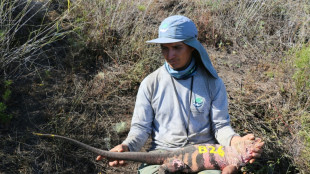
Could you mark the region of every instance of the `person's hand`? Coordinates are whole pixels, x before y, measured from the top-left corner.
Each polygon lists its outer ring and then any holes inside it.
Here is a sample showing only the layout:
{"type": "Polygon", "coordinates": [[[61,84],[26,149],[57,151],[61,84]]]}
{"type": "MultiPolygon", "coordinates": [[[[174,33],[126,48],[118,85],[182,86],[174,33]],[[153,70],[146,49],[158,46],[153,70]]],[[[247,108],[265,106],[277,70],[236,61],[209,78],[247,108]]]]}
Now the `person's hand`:
{"type": "MultiPolygon", "coordinates": [[[[128,152],[129,150],[128,146],[123,144],[121,144],[116,146],[109,151],[113,152],[128,152]]],[[[115,167],[122,166],[126,165],[126,162],[123,160],[108,159],[109,163],[110,166],[115,167]]],[[[98,156],[97,156],[96,160],[98,161],[103,159],[104,158],[106,157],[100,155],[98,156]]]]}
{"type": "Polygon", "coordinates": [[[238,170],[236,166],[230,165],[231,166],[227,166],[223,169],[222,174],[233,174],[237,172],[238,170]]]}
{"type": "Polygon", "coordinates": [[[254,138],[256,137],[252,134],[248,134],[242,137],[238,136],[234,136],[231,140],[231,146],[236,147],[241,143],[241,142],[250,140],[255,141],[257,142],[254,149],[253,148],[252,159],[250,161],[250,163],[252,163],[256,160],[255,159],[260,157],[263,150],[262,149],[262,148],[264,144],[264,142],[259,138],[254,138]]]}

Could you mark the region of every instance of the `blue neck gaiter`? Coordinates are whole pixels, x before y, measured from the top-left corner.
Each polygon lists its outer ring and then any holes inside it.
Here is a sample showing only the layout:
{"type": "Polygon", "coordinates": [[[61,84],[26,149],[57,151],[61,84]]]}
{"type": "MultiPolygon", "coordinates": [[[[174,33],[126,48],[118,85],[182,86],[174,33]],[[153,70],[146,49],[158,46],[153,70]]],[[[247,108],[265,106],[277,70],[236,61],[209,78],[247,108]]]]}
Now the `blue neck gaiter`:
{"type": "Polygon", "coordinates": [[[190,77],[191,77],[196,74],[197,70],[197,66],[196,63],[195,58],[192,58],[191,62],[186,69],[179,71],[172,69],[166,61],[165,63],[165,67],[169,74],[173,76],[174,78],[179,79],[186,79],[190,77]]]}

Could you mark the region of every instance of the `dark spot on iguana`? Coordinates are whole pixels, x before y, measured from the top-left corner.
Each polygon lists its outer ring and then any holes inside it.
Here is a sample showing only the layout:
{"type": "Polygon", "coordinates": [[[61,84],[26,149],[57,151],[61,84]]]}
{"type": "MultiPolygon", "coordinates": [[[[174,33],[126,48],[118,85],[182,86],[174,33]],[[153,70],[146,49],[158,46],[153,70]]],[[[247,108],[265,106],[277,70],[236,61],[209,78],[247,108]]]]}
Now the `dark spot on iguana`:
{"type": "Polygon", "coordinates": [[[210,163],[213,165],[215,169],[220,169],[220,167],[215,159],[214,154],[211,154],[210,152],[210,156],[209,160],[210,158],[210,163]]]}
{"type": "Polygon", "coordinates": [[[197,166],[198,166],[198,170],[200,171],[204,170],[204,163],[203,154],[198,154],[196,158],[197,166]]]}

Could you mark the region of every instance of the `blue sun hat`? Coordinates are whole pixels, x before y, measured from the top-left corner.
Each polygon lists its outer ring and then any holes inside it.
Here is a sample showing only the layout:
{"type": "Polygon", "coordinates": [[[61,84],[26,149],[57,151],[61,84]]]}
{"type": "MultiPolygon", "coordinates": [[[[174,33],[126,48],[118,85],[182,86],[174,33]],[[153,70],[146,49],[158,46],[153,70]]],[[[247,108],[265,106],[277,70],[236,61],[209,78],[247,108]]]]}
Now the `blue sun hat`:
{"type": "Polygon", "coordinates": [[[162,44],[165,43],[169,43],[182,42],[194,48],[199,52],[201,60],[202,61],[204,66],[214,78],[218,78],[218,77],[217,73],[212,64],[207,52],[200,42],[197,40],[198,32],[196,27],[193,21],[190,19],[184,16],[179,15],[175,15],[167,18],[162,21],[158,31],[158,38],[156,39],[150,40],[146,42],[149,43],[158,43],[162,44]]]}

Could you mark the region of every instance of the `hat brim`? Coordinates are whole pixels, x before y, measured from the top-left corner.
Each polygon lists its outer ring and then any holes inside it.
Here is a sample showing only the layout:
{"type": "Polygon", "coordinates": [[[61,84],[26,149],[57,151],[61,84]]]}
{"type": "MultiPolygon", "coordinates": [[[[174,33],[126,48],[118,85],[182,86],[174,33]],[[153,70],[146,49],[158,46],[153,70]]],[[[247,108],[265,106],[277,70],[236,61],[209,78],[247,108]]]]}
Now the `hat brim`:
{"type": "Polygon", "coordinates": [[[159,38],[155,39],[152,40],[146,41],[148,43],[162,43],[160,44],[166,43],[170,43],[181,42],[185,40],[186,39],[179,39],[165,38],[159,38]]]}

